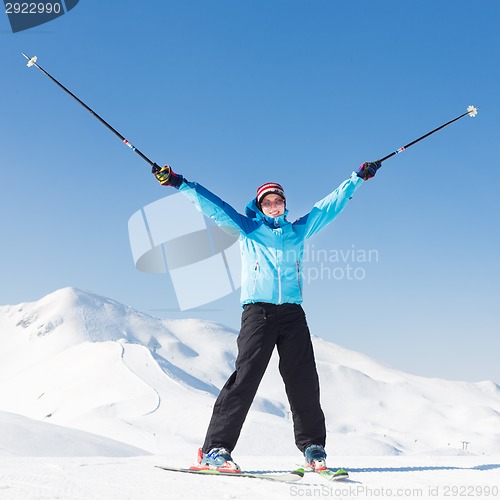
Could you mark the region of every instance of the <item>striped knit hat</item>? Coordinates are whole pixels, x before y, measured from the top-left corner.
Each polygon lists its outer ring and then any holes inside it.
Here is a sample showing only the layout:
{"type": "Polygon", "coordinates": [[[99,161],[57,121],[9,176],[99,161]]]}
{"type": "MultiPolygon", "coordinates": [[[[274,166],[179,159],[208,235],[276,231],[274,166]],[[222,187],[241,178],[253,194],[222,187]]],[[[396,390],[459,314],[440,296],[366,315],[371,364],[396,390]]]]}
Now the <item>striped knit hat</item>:
{"type": "Polygon", "coordinates": [[[260,208],[263,198],[267,195],[272,194],[276,194],[280,196],[286,201],[284,190],[280,184],[272,182],[268,182],[260,186],[257,190],[256,200],[259,207],[260,208]]]}

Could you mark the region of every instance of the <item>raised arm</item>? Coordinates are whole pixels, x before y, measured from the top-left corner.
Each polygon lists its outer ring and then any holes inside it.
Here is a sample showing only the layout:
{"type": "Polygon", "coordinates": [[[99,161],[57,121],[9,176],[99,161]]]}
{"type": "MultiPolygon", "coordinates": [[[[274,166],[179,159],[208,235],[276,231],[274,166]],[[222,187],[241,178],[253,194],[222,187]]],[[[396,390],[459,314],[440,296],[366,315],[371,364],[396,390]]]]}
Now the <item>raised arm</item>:
{"type": "Polygon", "coordinates": [[[230,205],[200,184],[188,181],[181,175],[174,173],[170,166],[165,166],[159,172],[152,171],[160,184],[176,188],[191,200],[197,209],[207,217],[213,219],[215,223],[223,229],[233,233],[237,231],[241,234],[247,234],[255,230],[257,224],[249,218],[239,213],[230,205]]]}
{"type": "Polygon", "coordinates": [[[343,210],[348,202],[352,197],[355,191],[360,187],[364,180],[367,180],[373,177],[380,166],[379,162],[366,162],[361,165],[357,172],[353,172],[350,178],[344,181],[337,189],[315,204],[311,211],[306,215],[298,220],[294,224],[298,227],[303,226],[304,238],[309,238],[335,219],[343,210]]]}

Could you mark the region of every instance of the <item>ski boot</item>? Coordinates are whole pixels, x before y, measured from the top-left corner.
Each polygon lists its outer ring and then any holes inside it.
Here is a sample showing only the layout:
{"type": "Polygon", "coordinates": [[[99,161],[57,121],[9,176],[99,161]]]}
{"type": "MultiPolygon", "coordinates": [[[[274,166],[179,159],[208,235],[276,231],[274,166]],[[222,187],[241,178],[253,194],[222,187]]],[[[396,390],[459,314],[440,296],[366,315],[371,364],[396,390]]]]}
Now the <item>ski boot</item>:
{"type": "Polygon", "coordinates": [[[201,448],[198,450],[197,465],[192,466],[191,469],[196,470],[206,470],[213,469],[224,472],[232,472],[237,473],[242,472],[240,468],[232,459],[230,451],[221,447],[219,448],[213,448],[207,453],[203,453],[201,448]]]}
{"type": "Polygon", "coordinates": [[[327,470],[326,461],[326,453],[324,447],[320,445],[310,445],[304,450],[304,454],[306,461],[306,467],[312,470],[316,471],[327,470]]]}

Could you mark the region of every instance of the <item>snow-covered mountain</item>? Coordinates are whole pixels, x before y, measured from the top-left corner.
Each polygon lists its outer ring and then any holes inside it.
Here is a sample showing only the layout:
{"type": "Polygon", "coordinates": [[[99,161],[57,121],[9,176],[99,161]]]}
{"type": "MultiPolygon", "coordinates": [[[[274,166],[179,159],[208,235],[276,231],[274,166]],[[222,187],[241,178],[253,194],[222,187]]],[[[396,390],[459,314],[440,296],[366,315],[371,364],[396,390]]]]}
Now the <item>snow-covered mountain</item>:
{"type": "MultiPolygon", "coordinates": [[[[72,288],[63,288],[33,303],[0,307],[0,411],[91,433],[128,445],[123,453],[174,453],[190,461],[203,438],[215,396],[233,369],[236,352],[236,332],[213,322],[197,320],[168,320],[151,317],[107,298],[72,288]]],[[[321,382],[323,407],[327,418],[329,449],[340,455],[389,455],[420,453],[461,454],[465,441],[471,454],[500,454],[500,388],[492,382],[468,383],[418,377],[389,368],[363,355],[314,337],[313,340],[321,382]]],[[[286,397],[277,368],[277,359],[273,358],[243,430],[237,451],[247,455],[262,454],[271,448],[275,456],[296,453],[286,397]]],[[[0,449],[12,446],[1,433],[0,449]]]]}

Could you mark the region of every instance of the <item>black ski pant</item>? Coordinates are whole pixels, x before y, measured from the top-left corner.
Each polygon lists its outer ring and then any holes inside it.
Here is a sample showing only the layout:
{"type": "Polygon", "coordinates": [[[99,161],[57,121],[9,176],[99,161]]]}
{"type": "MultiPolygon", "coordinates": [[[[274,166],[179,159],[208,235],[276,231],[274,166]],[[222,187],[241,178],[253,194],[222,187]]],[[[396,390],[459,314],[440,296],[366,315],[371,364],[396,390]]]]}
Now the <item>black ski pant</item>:
{"type": "Polygon", "coordinates": [[[214,447],[223,447],[231,451],[235,448],[241,429],[276,345],[279,355],[279,368],[285,387],[293,418],[296,445],[303,452],[308,445],[315,444],[325,445],[326,433],[324,415],[320,405],[320,396],[319,383],[310,334],[302,306],[295,304],[281,304],[255,303],[245,305],[242,315],[241,328],[237,341],[238,351],[236,362],[236,369],[227,381],[217,398],[203,447],[203,452],[207,453],[214,447]]]}

